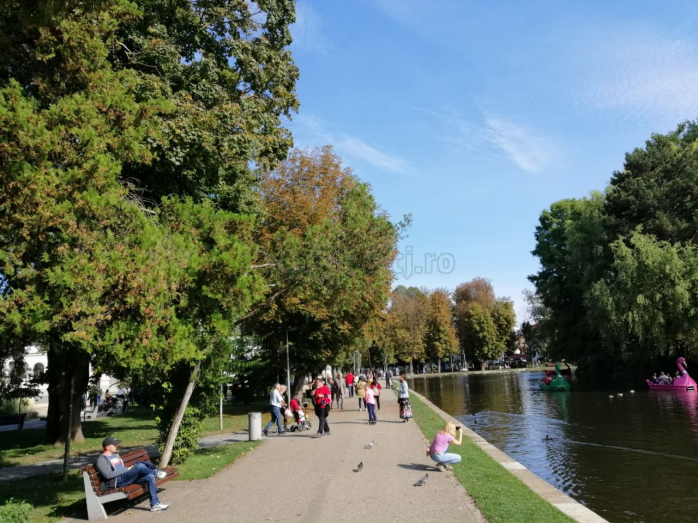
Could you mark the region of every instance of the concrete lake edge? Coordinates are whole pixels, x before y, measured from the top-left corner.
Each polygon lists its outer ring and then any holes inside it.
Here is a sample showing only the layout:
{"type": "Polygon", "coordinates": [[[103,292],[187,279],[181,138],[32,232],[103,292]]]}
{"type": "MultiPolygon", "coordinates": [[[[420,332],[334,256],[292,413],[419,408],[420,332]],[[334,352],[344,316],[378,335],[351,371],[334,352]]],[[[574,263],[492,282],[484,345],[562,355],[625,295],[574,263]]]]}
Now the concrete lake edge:
{"type": "Polygon", "coordinates": [[[416,396],[426,405],[446,421],[450,421],[462,426],[463,435],[467,437],[497,463],[518,479],[534,493],[552,505],[568,517],[580,523],[610,523],[588,508],[556,488],[529,470],[522,464],[507,455],[488,442],[478,434],[464,425],[457,419],[444,411],[420,394],[410,389],[409,393],[416,396]]]}

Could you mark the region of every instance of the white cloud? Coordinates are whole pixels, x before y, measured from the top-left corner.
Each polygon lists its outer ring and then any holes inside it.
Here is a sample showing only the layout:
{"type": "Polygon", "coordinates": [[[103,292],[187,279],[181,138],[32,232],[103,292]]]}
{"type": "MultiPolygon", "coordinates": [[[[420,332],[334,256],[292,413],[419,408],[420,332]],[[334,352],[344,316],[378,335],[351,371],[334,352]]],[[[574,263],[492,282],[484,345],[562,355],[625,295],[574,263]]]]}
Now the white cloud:
{"type": "Polygon", "coordinates": [[[523,170],[529,172],[539,172],[550,166],[553,162],[556,148],[549,140],[530,129],[499,118],[485,118],[486,134],[490,142],[502,151],[515,164],[523,170]]]}
{"type": "Polygon", "coordinates": [[[317,11],[306,1],[298,1],[296,9],[296,22],[291,27],[291,31],[293,38],[293,46],[305,51],[323,55],[328,53],[330,49],[330,44],[323,31],[323,22],[321,17],[317,11]]]}
{"type": "Polygon", "coordinates": [[[523,170],[532,173],[539,172],[551,167],[560,156],[560,149],[553,141],[531,128],[488,114],[489,111],[483,110],[484,124],[477,124],[453,115],[457,112],[455,108],[440,112],[429,109],[405,105],[405,106],[439,119],[439,130],[431,134],[442,141],[449,144],[459,151],[467,151],[468,155],[493,160],[500,160],[503,156],[523,170]]]}
{"type": "Polygon", "coordinates": [[[412,168],[406,160],[382,150],[376,146],[370,144],[360,138],[339,132],[331,131],[326,124],[317,118],[305,116],[297,118],[296,123],[300,130],[293,133],[303,145],[309,145],[328,144],[333,146],[338,153],[346,158],[366,163],[383,170],[399,174],[412,174],[412,168]]]}
{"type": "Polygon", "coordinates": [[[638,31],[626,30],[612,38],[594,46],[575,61],[590,73],[581,83],[580,97],[584,104],[604,110],[618,110],[624,118],[672,127],[678,122],[698,117],[698,46],[691,39],[678,36],[653,36],[646,31],[640,35],[638,31]]]}

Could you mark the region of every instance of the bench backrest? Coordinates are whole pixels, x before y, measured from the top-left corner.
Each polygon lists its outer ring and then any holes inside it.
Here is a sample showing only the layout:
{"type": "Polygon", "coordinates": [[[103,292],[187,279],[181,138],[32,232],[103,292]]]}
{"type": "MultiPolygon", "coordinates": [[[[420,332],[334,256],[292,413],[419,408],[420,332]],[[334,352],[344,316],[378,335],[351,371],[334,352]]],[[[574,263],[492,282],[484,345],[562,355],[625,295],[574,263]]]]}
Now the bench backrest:
{"type": "Polygon", "coordinates": [[[26,413],[22,413],[18,414],[0,414],[0,425],[9,425],[20,424],[23,422],[27,415],[26,413]]]}
{"type": "MultiPolygon", "coordinates": [[[[145,461],[149,460],[149,455],[147,449],[139,449],[127,453],[120,456],[126,467],[130,466],[137,461],[145,461]]],[[[90,478],[94,491],[99,493],[101,479],[99,474],[93,465],[81,468],[81,472],[87,472],[90,478]]]]}

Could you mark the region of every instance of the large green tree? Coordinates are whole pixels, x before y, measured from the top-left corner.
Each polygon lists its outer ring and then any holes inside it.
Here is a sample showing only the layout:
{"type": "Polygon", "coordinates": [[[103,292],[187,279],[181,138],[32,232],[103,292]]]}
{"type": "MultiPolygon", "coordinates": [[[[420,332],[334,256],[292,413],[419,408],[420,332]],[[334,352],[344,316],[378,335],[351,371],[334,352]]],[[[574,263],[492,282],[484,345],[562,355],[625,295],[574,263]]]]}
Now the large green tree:
{"type": "Polygon", "coordinates": [[[458,353],[459,346],[453,319],[453,305],[449,297],[449,293],[444,289],[436,289],[428,294],[429,307],[425,337],[425,343],[426,355],[430,360],[438,362],[438,370],[441,371],[441,359],[458,353]]]}
{"type": "Polygon", "coordinates": [[[371,328],[382,313],[387,301],[392,275],[390,268],[396,253],[397,230],[377,205],[368,187],[353,176],[330,147],[306,151],[295,151],[262,181],[261,196],[265,211],[258,229],[258,241],[260,245],[260,264],[266,272],[268,309],[248,321],[245,327],[261,336],[263,348],[270,360],[279,362],[278,374],[285,366],[285,358],[275,357],[285,345],[287,332],[291,348],[291,360],[297,394],[308,372],[346,361],[347,353],[354,350],[357,340],[371,340],[371,328]]]}

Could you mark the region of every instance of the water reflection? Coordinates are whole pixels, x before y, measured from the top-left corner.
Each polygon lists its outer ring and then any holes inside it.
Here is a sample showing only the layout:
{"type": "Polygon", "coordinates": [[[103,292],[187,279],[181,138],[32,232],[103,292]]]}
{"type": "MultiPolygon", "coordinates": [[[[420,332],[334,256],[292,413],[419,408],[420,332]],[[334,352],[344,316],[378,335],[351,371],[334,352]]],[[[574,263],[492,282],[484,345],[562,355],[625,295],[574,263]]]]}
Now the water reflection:
{"type": "Polygon", "coordinates": [[[637,391],[634,395],[625,390],[622,397],[609,398],[609,392],[587,390],[582,383],[573,382],[573,391],[565,393],[550,393],[537,390],[543,372],[526,372],[447,376],[436,378],[418,378],[410,381],[412,387],[509,455],[555,486],[612,522],[642,522],[669,521],[678,523],[698,521],[698,497],[695,493],[698,483],[698,393],[675,391],[637,391]]]}

